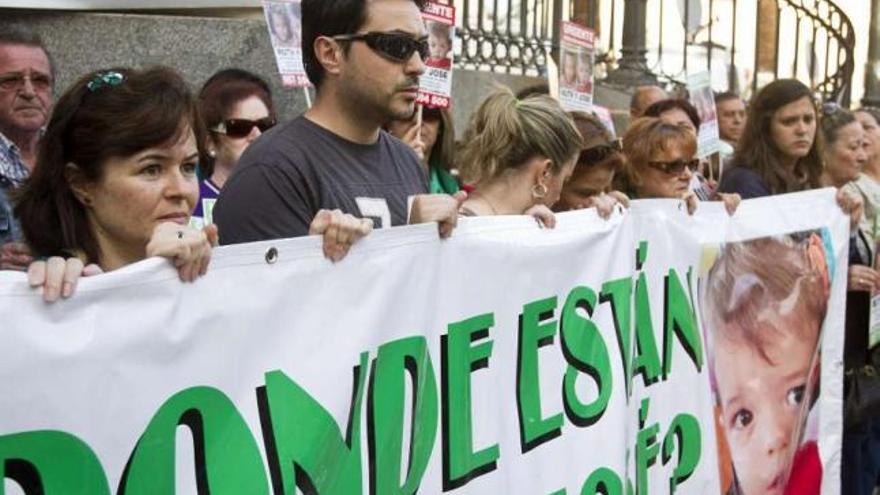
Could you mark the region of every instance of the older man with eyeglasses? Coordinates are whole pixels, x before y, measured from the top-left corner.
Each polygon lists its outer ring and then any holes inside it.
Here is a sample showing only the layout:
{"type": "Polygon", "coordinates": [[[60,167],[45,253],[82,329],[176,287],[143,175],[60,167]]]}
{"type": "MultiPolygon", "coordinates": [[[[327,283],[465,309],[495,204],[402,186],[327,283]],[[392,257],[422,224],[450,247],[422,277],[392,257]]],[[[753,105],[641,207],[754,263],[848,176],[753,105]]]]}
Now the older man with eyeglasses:
{"type": "Polygon", "coordinates": [[[0,27],[0,269],[25,269],[32,260],[29,251],[24,243],[9,201],[9,192],[23,184],[32,171],[36,161],[38,143],[52,107],[53,69],[49,56],[38,35],[27,29],[14,26],[0,27]]]}

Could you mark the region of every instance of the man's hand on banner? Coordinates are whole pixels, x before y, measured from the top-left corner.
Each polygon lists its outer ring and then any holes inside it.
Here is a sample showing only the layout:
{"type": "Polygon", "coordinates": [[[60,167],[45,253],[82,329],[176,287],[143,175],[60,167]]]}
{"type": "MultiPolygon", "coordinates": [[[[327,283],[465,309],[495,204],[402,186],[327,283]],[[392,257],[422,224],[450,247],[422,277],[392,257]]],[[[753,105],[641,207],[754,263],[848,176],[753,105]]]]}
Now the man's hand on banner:
{"type": "Polygon", "coordinates": [[[856,231],[862,218],[864,211],[864,205],[862,197],[853,193],[842,189],[838,189],[836,197],[837,202],[840,207],[850,218],[850,225],[852,233],[856,231]]]}
{"type": "Polygon", "coordinates": [[[331,211],[322,209],[316,215],[312,221],[309,231],[309,235],[323,235],[322,249],[325,257],[334,262],[342,260],[347,254],[353,244],[361,238],[371,233],[373,229],[373,221],[368,218],[358,218],[350,214],[346,214],[337,209],[331,211]]]}
{"type": "Polygon", "coordinates": [[[92,264],[85,266],[83,262],[77,258],[66,259],[59,257],[52,257],[45,261],[36,261],[30,264],[27,273],[29,285],[34,288],[42,287],[44,302],[51,303],[57,301],[59,297],[68,298],[73,295],[80,277],[92,276],[103,273],[99,265],[92,264]]]}
{"type": "Polygon", "coordinates": [[[0,270],[14,270],[23,271],[27,270],[28,266],[34,261],[30,250],[26,244],[21,242],[9,242],[4,244],[0,245],[0,270]]]}
{"type": "Polygon", "coordinates": [[[441,238],[448,238],[456,226],[460,207],[467,198],[467,193],[462,190],[453,195],[439,194],[426,194],[415,196],[412,206],[409,224],[439,222],[439,234],[441,238]]]}

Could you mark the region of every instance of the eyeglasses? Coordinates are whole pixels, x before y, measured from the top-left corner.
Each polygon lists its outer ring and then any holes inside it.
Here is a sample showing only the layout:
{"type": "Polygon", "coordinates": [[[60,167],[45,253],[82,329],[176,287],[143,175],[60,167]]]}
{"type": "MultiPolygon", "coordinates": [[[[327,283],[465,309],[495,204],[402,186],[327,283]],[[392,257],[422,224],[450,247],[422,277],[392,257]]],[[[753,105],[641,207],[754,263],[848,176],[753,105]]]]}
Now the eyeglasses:
{"type": "Polygon", "coordinates": [[[599,163],[605,160],[608,156],[622,151],[622,145],[621,140],[617,139],[609,143],[588,148],[581,151],[577,163],[585,165],[591,165],[599,163]]]}
{"type": "Polygon", "coordinates": [[[226,119],[210,130],[217,133],[224,134],[232,138],[242,138],[250,135],[254,127],[257,127],[261,133],[265,132],[276,124],[275,118],[268,117],[257,120],[239,119],[226,119]]]}
{"type": "Polygon", "coordinates": [[[370,32],[362,34],[353,34],[333,36],[332,39],[339,41],[364,41],[370,49],[393,61],[401,63],[408,61],[414,53],[418,52],[422,60],[426,60],[430,53],[428,40],[427,36],[417,39],[408,34],[402,33],[370,32]]]}
{"type": "Polygon", "coordinates": [[[676,176],[681,175],[686,168],[692,173],[697,171],[700,163],[698,159],[685,160],[681,159],[680,160],[670,161],[669,162],[655,161],[648,162],[649,166],[668,174],[676,176]]]}
{"type": "Polygon", "coordinates": [[[38,73],[34,73],[27,75],[20,73],[9,73],[0,75],[0,88],[9,91],[18,90],[25,86],[25,80],[29,80],[34,90],[45,91],[51,89],[52,85],[52,78],[46,74],[38,73]]]}

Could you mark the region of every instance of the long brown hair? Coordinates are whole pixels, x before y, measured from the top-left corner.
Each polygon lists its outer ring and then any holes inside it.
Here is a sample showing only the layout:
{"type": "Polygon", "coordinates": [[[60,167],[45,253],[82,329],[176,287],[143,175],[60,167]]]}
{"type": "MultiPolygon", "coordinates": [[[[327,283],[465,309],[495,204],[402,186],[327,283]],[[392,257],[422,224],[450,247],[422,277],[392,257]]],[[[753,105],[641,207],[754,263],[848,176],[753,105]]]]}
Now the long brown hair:
{"type": "Polygon", "coordinates": [[[32,176],[15,195],[15,214],[20,220],[25,239],[37,256],[84,254],[88,262],[98,262],[101,256],[97,240],[88,220],[86,209],[75,196],[68,179],[68,164],[75,165],[86,181],[95,182],[101,179],[107,159],[129,157],[143,150],[174,142],[192,129],[200,150],[205,140],[205,133],[194,97],[183,78],[171,69],[159,67],[140,71],[123,68],[98,71],[85,75],[70,87],[59,99],[40,144],[37,162],[32,176]]]}
{"type": "Polygon", "coordinates": [[[768,84],[756,94],[749,106],[746,124],[741,138],[738,143],[733,162],[735,166],[751,169],[759,174],[773,194],[778,194],[820,187],[823,168],[821,148],[821,136],[817,129],[811,148],[806,156],[798,160],[792,173],[783,166],[779,149],[773,141],[771,130],[771,124],[774,114],[782,107],[806,97],[810,98],[815,110],[815,104],[811,90],[804,84],[794,79],[781,79],[768,84]]]}

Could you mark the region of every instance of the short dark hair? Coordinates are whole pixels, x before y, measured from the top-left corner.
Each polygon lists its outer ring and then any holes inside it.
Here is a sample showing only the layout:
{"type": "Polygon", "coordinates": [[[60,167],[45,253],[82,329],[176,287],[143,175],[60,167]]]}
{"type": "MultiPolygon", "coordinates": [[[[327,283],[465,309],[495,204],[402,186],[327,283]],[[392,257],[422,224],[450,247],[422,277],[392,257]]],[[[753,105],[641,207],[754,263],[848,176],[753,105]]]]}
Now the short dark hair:
{"type": "Polygon", "coordinates": [[[687,114],[688,118],[693,124],[696,129],[700,129],[701,120],[698,112],[694,105],[687,100],[679,98],[672,98],[670,99],[662,100],[655,103],[650,106],[644,111],[643,116],[648,117],[660,117],[662,114],[674,109],[678,109],[687,114]]]}
{"type": "MultiPolygon", "coordinates": [[[[308,77],[311,82],[316,88],[320,87],[324,77],[324,70],[314,53],[314,41],[320,36],[334,36],[355,33],[364,25],[367,19],[367,8],[368,0],[303,0],[301,5],[302,17],[302,30],[303,64],[308,77]]],[[[424,7],[426,0],[411,0],[418,6],[421,11],[424,7]]]]}
{"type": "MultiPolygon", "coordinates": [[[[201,88],[198,98],[200,114],[207,129],[214,128],[227,118],[236,104],[252,96],[259,98],[268,109],[270,117],[275,117],[275,111],[269,84],[261,77],[248,71],[237,68],[227,68],[219,71],[210,77],[201,88]]],[[[199,160],[200,168],[204,176],[209,177],[213,172],[213,159],[207,154],[203,153],[199,160]]],[[[213,133],[208,136],[214,138],[213,133]]]]}
{"type": "Polygon", "coordinates": [[[158,67],[139,71],[124,68],[96,71],[83,76],[63,94],[56,105],[42,139],[33,175],[14,195],[16,217],[20,219],[25,239],[37,256],[69,256],[81,252],[89,263],[98,263],[101,255],[96,237],[89,223],[85,208],[75,196],[69,182],[67,164],[75,164],[86,181],[100,181],[107,159],[128,157],[146,149],[174,142],[191,129],[201,150],[205,133],[195,99],[183,78],[172,69],[158,67]],[[119,84],[91,84],[109,72],[116,72],[124,76],[119,84]]]}
{"type": "Polygon", "coordinates": [[[716,105],[722,102],[732,100],[738,100],[743,101],[742,97],[738,94],[734,92],[730,91],[726,91],[724,92],[714,93],[714,100],[716,105]]]}
{"type": "Polygon", "coordinates": [[[42,39],[37,32],[28,27],[17,24],[7,24],[5,25],[0,25],[0,45],[22,45],[41,49],[46,55],[50,64],[51,75],[54,76],[55,70],[55,66],[53,58],[45,46],[42,39]]]}

